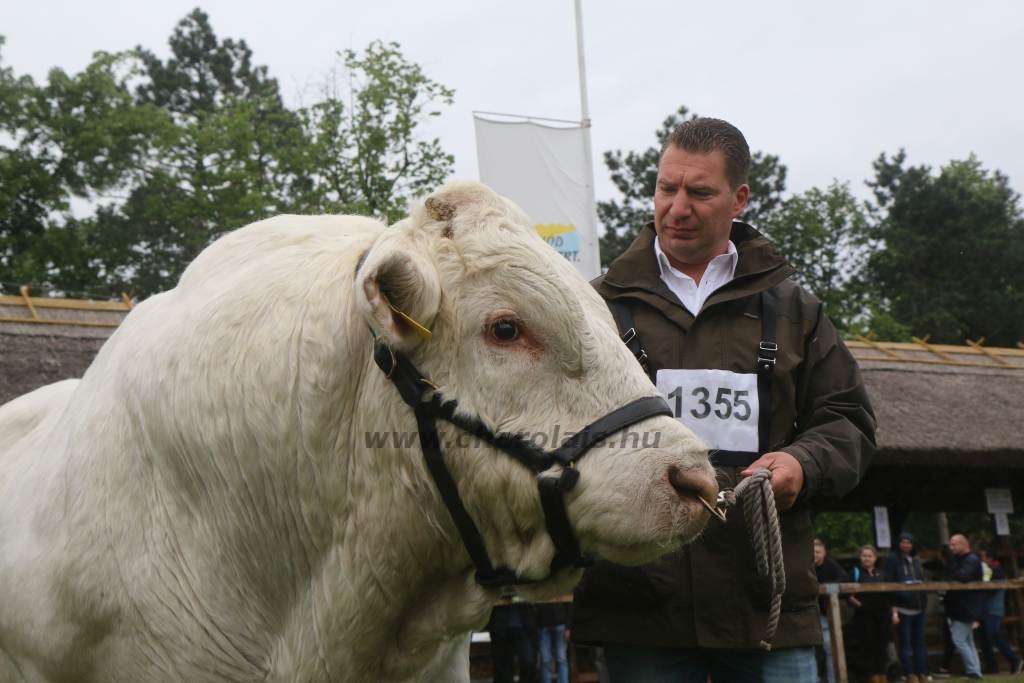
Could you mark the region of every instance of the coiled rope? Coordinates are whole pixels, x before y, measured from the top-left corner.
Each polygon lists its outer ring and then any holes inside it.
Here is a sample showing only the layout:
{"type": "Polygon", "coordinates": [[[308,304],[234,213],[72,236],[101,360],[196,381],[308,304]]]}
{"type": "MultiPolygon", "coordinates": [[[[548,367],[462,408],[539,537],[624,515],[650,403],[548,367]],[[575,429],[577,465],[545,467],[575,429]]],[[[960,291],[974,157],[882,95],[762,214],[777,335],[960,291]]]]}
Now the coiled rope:
{"type": "Polygon", "coordinates": [[[719,507],[729,510],[739,499],[743,506],[743,512],[754,553],[758,574],[769,580],[771,587],[771,600],[769,618],[764,637],[759,644],[765,651],[771,651],[771,642],[778,628],[781,610],[781,600],[786,588],[786,580],[783,560],[781,532],[771,482],[771,472],[767,469],[760,469],[739,483],[734,489],[723,491],[718,498],[719,507]]]}

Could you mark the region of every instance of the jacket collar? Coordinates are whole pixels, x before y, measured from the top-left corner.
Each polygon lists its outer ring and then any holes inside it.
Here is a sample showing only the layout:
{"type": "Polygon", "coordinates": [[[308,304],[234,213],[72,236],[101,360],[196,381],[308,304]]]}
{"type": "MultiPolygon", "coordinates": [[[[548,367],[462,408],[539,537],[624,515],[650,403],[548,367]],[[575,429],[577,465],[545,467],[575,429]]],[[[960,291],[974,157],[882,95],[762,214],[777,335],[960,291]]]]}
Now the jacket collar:
{"type": "MultiPolygon", "coordinates": [[[[626,251],[611,264],[608,271],[597,284],[599,290],[607,298],[635,298],[641,300],[662,312],[665,316],[686,330],[694,319],[662,280],[653,245],[656,236],[653,221],[644,227],[626,251]]],[[[705,307],[757,293],[780,283],[796,272],[767,238],[750,225],[740,221],[733,221],[730,237],[738,252],[738,262],[733,280],[714,292],[705,303],[705,307]]]]}

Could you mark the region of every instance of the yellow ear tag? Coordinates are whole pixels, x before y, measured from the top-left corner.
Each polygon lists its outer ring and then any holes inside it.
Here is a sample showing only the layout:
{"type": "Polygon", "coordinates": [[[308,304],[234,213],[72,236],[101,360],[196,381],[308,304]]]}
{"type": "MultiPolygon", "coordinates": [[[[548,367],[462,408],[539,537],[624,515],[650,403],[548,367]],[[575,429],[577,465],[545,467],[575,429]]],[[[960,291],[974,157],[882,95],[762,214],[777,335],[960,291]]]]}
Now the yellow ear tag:
{"type": "Polygon", "coordinates": [[[393,305],[382,292],[380,295],[384,300],[392,311],[402,318],[406,322],[410,325],[413,329],[423,340],[428,341],[432,340],[432,332],[427,328],[393,305]]]}

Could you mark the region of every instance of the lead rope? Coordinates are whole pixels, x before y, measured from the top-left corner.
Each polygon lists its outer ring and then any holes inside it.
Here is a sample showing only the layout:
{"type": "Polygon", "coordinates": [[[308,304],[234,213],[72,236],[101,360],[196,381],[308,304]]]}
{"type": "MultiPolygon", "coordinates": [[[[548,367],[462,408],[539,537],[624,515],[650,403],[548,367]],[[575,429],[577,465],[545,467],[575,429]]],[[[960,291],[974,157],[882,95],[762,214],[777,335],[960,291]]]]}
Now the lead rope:
{"type": "Polygon", "coordinates": [[[772,587],[770,613],[764,637],[759,645],[766,651],[772,651],[771,642],[777,630],[780,617],[782,596],[786,588],[786,582],[782,551],[781,532],[771,484],[771,472],[767,469],[760,469],[739,483],[734,489],[721,492],[717,502],[720,509],[727,510],[741,500],[759,576],[769,579],[772,587]]]}

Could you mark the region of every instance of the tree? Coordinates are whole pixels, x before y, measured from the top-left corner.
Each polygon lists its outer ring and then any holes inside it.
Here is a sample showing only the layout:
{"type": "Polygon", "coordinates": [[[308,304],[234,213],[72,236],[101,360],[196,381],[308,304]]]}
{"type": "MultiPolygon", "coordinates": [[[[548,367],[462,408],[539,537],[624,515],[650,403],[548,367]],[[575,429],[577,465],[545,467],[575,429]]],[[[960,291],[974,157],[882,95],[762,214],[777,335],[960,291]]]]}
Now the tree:
{"type": "MultiPolygon", "coordinates": [[[[653,198],[662,146],[673,129],[688,119],[698,118],[696,114],[690,115],[686,106],[682,106],[665,120],[655,134],[657,144],[641,152],[614,150],[604,152],[604,160],[612,181],[622,196],[618,199],[597,202],[597,213],[606,233],[600,238],[601,264],[606,266],[627,248],[645,224],[653,219],[653,198]]],[[[772,214],[780,204],[785,187],[786,169],[777,156],[757,152],[752,153],[749,181],[751,197],[743,219],[758,225],[767,224],[772,214]]]]}
{"type": "Polygon", "coordinates": [[[893,318],[908,327],[914,335],[942,343],[962,343],[964,339],[985,339],[989,345],[1011,346],[1024,338],[1024,281],[1020,276],[1024,263],[1024,219],[1017,196],[1003,173],[987,171],[976,157],[951,161],[934,174],[929,166],[905,166],[906,156],[903,150],[890,158],[883,153],[874,163],[875,179],[868,183],[885,218],[878,223],[874,237],[885,246],[870,256],[867,273],[870,283],[881,299],[887,302],[893,318]]]}
{"type": "Polygon", "coordinates": [[[814,188],[785,200],[775,212],[766,233],[797,271],[796,278],[822,300],[827,314],[841,332],[849,332],[865,324],[868,293],[863,284],[863,273],[870,248],[869,235],[870,216],[867,208],[851,194],[848,183],[833,182],[826,190],[814,188]]]}
{"type": "MultiPolygon", "coordinates": [[[[41,279],[46,269],[40,264],[41,256],[35,246],[47,227],[49,214],[66,206],[59,187],[51,181],[52,164],[46,159],[36,158],[26,140],[25,115],[30,99],[35,96],[36,86],[28,76],[18,77],[0,61],[0,176],[3,180],[0,184],[0,290],[20,282],[41,279]]],[[[0,49],[4,41],[0,36],[0,49]]]]}
{"type": "Polygon", "coordinates": [[[177,25],[170,39],[171,55],[165,62],[140,46],[133,53],[142,74],[134,94],[137,106],[158,109],[166,124],[120,203],[100,208],[89,224],[104,272],[112,286],[144,295],[172,286],[188,263],[219,234],[279,212],[360,213],[392,221],[403,215],[409,198],[441,184],[451,170],[453,158],[442,151],[438,140],[419,140],[419,127],[427,117],[439,113],[437,105],[451,104],[453,92],[427,78],[420,67],[405,60],[396,44],[371,43],[364,54],[343,52],[344,83],[332,82],[320,101],[296,110],[287,109],[266,67],[254,65],[252,52],[244,41],[217,38],[205,13],[195,9],[177,25]]]}
{"type": "Polygon", "coordinates": [[[196,9],[178,23],[169,40],[171,55],[165,62],[140,46],[127,56],[134,61],[137,77],[132,99],[136,109],[152,112],[161,125],[153,133],[133,174],[122,176],[122,200],[100,208],[86,224],[97,247],[97,256],[110,287],[146,295],[173,285],[189,262],[217,235],[288,208],[288,182],[278,157],[280,150],[302,142],[297,117],[285,108],[275,80],[268,76],[266,67],[252,65],[252,53],[244,41],[217,38],[206,14],[196,9]]]}
{"type": "Polygon", "coordinates": [[[864,512],[832,512],[816,513],[813,518],[813,523],[816,537],[824,541],[830,555],[834,555],[850,553],[856,554],[860,547],[873,539],[873,519],[870,513],[864,512]]]}
{"type": "Polygon", "coordinates": [[[77,294],[128,291],[144,296],[173,286],[188,263],[210,242],[224,232],[276,213],[329,211],[369,214],[392,222],[403,214],[410,198],[442,184],[454,164],[437,139],[422,139],[422,124],[452,102],[453,91],[429,79],[419,66],[404,59],[397,44],[373,42],[362,55],[348,49],[339,55],[344,75],[311,106],[289,110],[266,66],[257,65],[246,41],[218,38],[207,15],[196,8],[178,23],[169,39],[170,57],[162,59],[143,47],[117,54],[98,52],[83,73],[69,75],[55,68],[42,86],[0,64],[0,281],[77,294]]]}
{"type": "Polygon", "coordinates": [[[119,183],[125,171],[137,163],[139,145],[154,132],[149,118],[142,116],[132,101],[127,83],[132,74],[122,56],[98,52],[89,67],[73,77],[58,69],[51,70],[45,84],[37,85],[27,76],[16,78],[9,68],[0,69],[0,175],[0,278],[10,289],[21,283],[32,283],[39,289],[80,291],[96,283],[97,267],[85,232],[69,213],[72,199],[95,201],[119,183]]]}
{"type": "Polygon", "coordinates": [[[410,198],[424,193],[441,184],[451,172],[454,158],[442,150],[439,139],[418,140],[419,127],[429,118],[440,114],[440,106],[452,104],[454,91],[428,78],[421,67],[404,59],[397,43],[373,41],[361,55],[349,49],[340,53],[341,67],[324,85],[324,100],[300,112],[307,142],[306,153],[300,160],[308,184],[301,202],[322,211],[353,213],[374,216],[390,222],[404,215],[410,198]]]}

